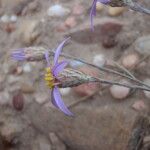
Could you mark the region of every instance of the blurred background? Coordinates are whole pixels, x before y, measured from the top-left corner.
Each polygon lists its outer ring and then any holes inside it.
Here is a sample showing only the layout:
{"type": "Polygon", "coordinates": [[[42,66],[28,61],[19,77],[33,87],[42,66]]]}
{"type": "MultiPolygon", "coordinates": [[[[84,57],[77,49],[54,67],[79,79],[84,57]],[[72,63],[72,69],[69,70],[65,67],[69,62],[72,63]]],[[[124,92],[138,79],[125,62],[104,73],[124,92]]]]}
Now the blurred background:
{"type": "MultiPolygon", "coordinates": [[[[11,52],[19,48],[40,46],[46,49],[55,49],[62,40],[66,37],[71,37],[70,42],[64,47],[63,52],[70,55],[87,61],[101,67],[109,66],[110,68],[116,67],[114,61],[131,71],[137,78],[150,85],[150,62],[149,58],[150,50],[150,16],[129,10],[128,8],[114,8],[97,3],[97,15],[94,19],[95,30],[91,33],[89,14],[92,0],[10,0],[0,0],[0,81],[0,150],[122,150],[126,149],[139,150],[149,150],[149,145],[150,141],[148,127],[149,126],[148,115],[139,123],[137,137],[134,138],[133,134],[134,127],[136,128],[136,123],[137,117],[148,113],[149,107],[150,92],[130,90],[129,88],[99,84],[86,84],[73,88],[60,89],[63,99],[65,103],[75,115],[74,117],[68,117],[54,107],[51,103],[51,96],[50,91],[43,81],[46,64],[45,60],[37,62],[17,62],[10,57],[11,52]],[[128,144],[131,138],[131,147],[127,148],[128,144]],[[136,142],[132,146],[132,137],[136,142]]],[[[127,83],[132,84],[131,82],[124,79],[92,68],[74,60],[70,60],[69,67],[73,68],[97,77],[105,77],[105,79],[113,79],[127,83]]],[[[150,8],[150,4],[149,0],[141,1],[145,7],[150,8]]]]}

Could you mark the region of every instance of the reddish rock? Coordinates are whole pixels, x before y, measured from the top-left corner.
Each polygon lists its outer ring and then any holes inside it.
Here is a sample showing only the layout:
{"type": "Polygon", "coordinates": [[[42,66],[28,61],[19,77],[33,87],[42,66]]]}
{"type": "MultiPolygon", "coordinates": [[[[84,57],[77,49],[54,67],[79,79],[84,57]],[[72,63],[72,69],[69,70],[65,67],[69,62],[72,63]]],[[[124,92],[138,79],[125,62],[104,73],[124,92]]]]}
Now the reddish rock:
{"type": "MultiPolygon", "coordinates": [[[[84,84],[83,84],[79,86],[73,88],[73,89],[78,95],[83,96],[90,96],[91,95],[98,90],[99,86],[99,84],[97,83],[86,83],[84,84]]],[[[88,67],[84,67],[86,66],[82,67],[78,70],[89,75],[96,77],[98,77],[98,71],[94,69],[92,69],[88,67]]]]}
{"type": "Polygon", "coordinates": [[[147,107],[144,102],[145,101],[139,100],[135,102],[132,106],[132,108],[138,111],[146,110],[147,107]]]}
{"type": "Polygon", "coordinates": [[[66,23],[63,23],[59,25],[59,27],[58,25],[56,29],[57,31],[58,32],[63,32],[67,31],[68,28],[67,27],[65,24],[66,23]]]}
{"type": "Polygon", "coordinates": [[[23,95],[21,91],[18,92],[18,93],[13,96],[13,98],[12,102],[13,106],[17,111],[21,111],[23,109],[24,105],[24,99],[23,95]]]}
{"type": "Polygon", "coordinates": [[[71,16],[67,18],[65,22],[65,25],[70,28],[74,27],[75,25],[76,27],[77,21],[76,23],[76,18],[72,16],[71,16]]]}
{"type": "Polygon", "coordinates": [[[5,23],[3,27],[4,29],[7,33],[11,33],[11,32],[15,31],[16,27],[15,24],[11,23],[6,23],[6,25],[5,23]]]}
{"type": "Polygon", "coordinates": [[[116,35],[121,31],[122,25],[118,23],[106,22],[108,23],[104,23],[101,27],[101,31],[102,39],[101,38],[102,44],[105,48],[109,48],[114,47],[117,43],[116,39],[116,35]]]}
{"type": "Polygon", "coordinates": [[[81,15],[84,11],[84,7],[80,4],[76,4],[73,8],[73,14],[76,15],[81,15]]]}

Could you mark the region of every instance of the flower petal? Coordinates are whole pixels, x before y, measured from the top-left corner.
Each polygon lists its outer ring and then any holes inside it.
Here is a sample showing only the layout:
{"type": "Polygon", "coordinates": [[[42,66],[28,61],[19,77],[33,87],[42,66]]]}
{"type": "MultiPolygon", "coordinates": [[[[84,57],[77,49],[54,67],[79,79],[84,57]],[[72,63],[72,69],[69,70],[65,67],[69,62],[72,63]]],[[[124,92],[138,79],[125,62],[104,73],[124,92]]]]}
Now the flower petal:
{"type": "Polygon", "coordinates": [[[53,90],[55,89],[52,89],[51,94],[51,101],[53,105],[57,108],[59,108],[54,98],[54,91],[53,90]]]}
{"type": "Polygon", "coordinates": [[[54,56],[54,66],[57,65],[59,56],[61,52],[63,47],[64,47],[64,45],[70,38],[70,37],[66,39],[62,42],[60,44],[57,48],[54,56]]]}
{"type": "Polygon", "coordinates": [[[61,97],[60,93],[57,86],[55,86],[52,92],[53,92],[52,95],[53,93],[55,104],[56,102],[56,107],[57,107],[63,112],[67,115],[72,116],[73,116],[73,113],[71,112],[70,111],[66,106],[63,101],[61,97]]]}
{"type": "Polygon", "coordinates": [[[63,69],[67,66],[69,62],[67,61],[63,61],[59,63],[55,66],[53,68],[52,72],[55,77],[57,77],[60,72],[64,70],[63,69]]]}
{"type": "Polygon", "coordinates": [[[92,5],[90,13],[90,20],[91,26],[91,30],[94,31],[93,18],[93,16],[96,16],[96,6],[97,0],[94,0],[92,4],[92,5]]]}
{"type": "Polygon", "coordinates": [[[45,53],[45,58],[47,62],[49,68],[50,64],[49,53],[47,50],[45,53]]]}
{"type": "Polygon", "coordinates": [[[23,50],[24,49],[21,49],[17,50],[11,53],[11,57],[16,60],[21,61],[25,60],[26,58],[25,59],[25,54],[23,50]]]}

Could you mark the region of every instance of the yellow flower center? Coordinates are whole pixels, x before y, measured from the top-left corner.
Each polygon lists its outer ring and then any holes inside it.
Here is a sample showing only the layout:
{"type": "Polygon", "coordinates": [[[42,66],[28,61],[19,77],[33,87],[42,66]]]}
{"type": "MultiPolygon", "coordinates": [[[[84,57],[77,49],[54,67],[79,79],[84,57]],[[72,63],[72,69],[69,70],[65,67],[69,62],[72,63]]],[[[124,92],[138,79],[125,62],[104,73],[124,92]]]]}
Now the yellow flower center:
{"type": "Polygon", "coordinates": [[[55,84],[53,83],[55,83],[55,79],[50,68],[46,68],[45,78],[44,78],[46,82],[46,84],[51,90],[53,88],[55,84]]]}

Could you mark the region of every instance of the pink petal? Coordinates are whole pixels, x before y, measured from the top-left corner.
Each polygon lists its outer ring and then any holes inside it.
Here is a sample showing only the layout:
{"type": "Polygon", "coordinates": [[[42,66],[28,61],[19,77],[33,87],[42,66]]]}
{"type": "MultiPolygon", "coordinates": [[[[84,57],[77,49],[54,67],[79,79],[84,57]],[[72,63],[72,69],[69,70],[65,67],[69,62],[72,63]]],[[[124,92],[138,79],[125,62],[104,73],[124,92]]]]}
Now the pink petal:
{"type": "Polygon", "coordinates": [[[65,43],[70,39],[70,37],[66,39],[62,42],[60,44],[57,48],[55,53],[54,60],[54,66],[57,65],[59,56],[63,48],[65,43]]]}
{"type": "Polygon", "coordinates": [[[50,66],[50,65],[49,52],[47,50],[45,53],[45,58],[47,62],[48,66],[50,66]]]}
{"type": "Polygon", "coordinates": [[[67,66],[69,62],[67,61],[63,61],[57,64],[57,65],[53,67],[53,71],[52,71],[54,76],[57,77],[59,73],[63,71],[63,69],[67,66]]]}
{"type": "Polygon", "coordinates": [[[60,93],[57,86],[55,86],[53,90],[53,93],[52,93],[54,97],[54,103],[56,103],[56,106],[63,112],[67,115],[72,116],[73,116],[73,113],[71,112],[70,111],[66,106],[63,101],[61,97],[60,93]]]}

